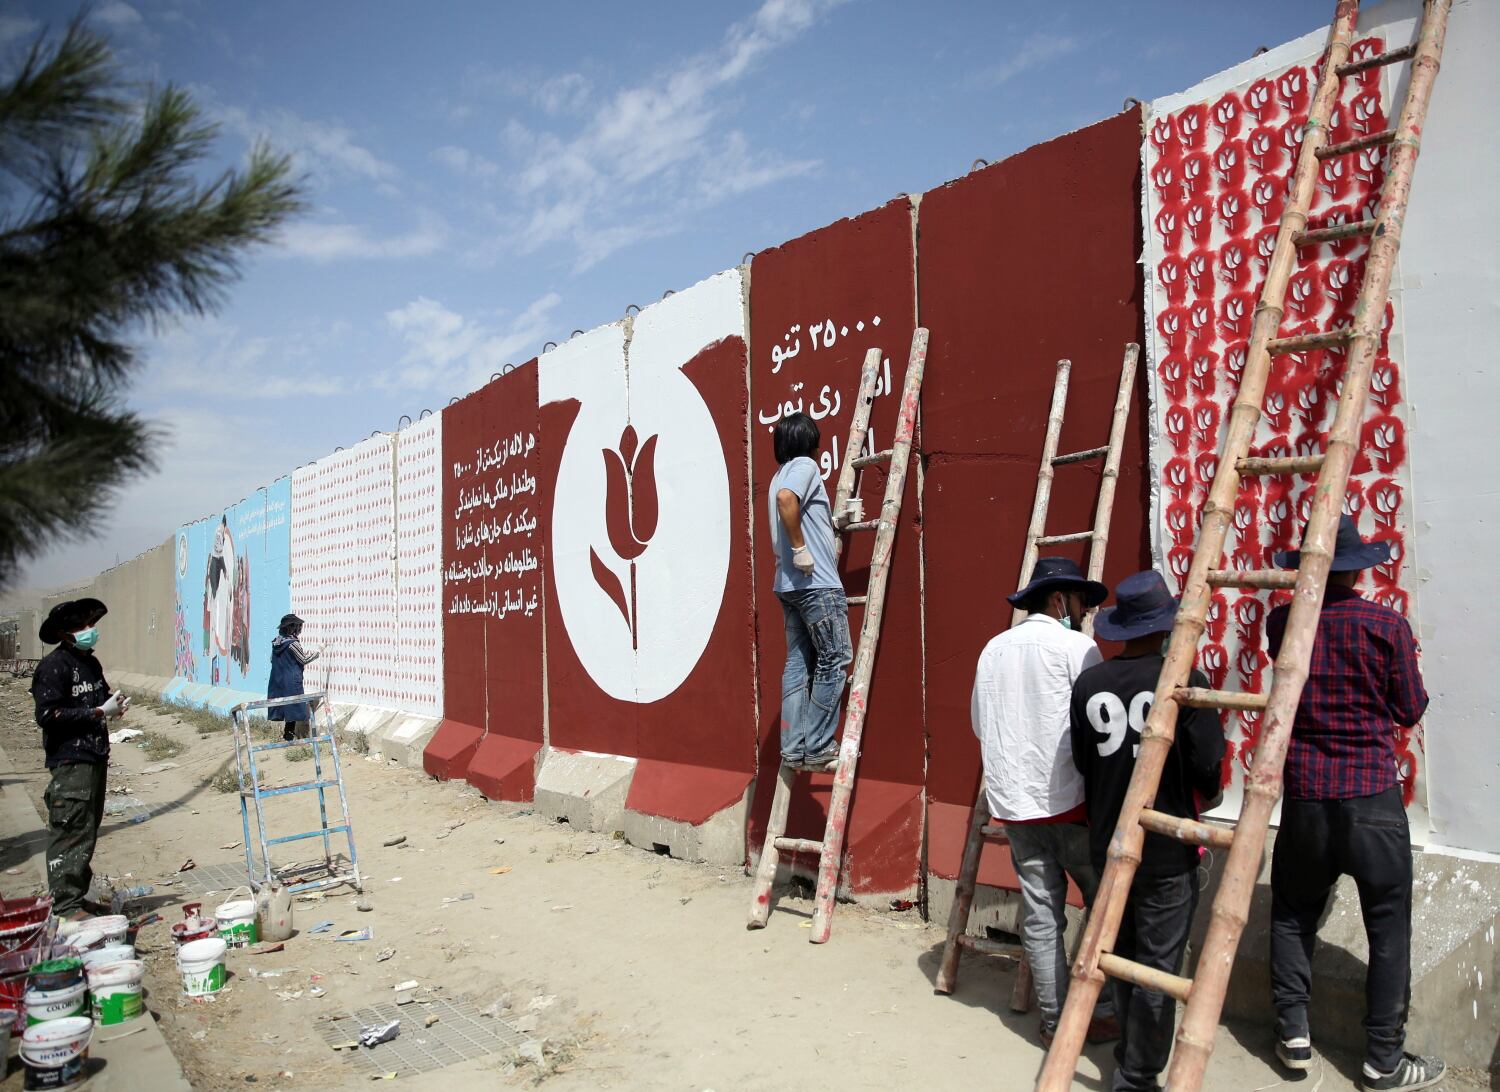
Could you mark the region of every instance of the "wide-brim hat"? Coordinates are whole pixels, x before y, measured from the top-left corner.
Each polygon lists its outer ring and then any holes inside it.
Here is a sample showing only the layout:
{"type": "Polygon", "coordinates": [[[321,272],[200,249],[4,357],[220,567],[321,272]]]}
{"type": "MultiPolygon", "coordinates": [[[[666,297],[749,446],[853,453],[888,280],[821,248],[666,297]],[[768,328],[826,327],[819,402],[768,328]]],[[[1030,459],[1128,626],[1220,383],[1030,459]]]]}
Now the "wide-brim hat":
{"type": "MultiPolygon", "coordinates": [[[[1384,540],[1365,541],[1360,536],[1355,518],[1345,513],[1340,520],[1335,542],[1335,553],[1329,568],[1331,572],[1359,571],[1385,563],[1391,556],[1391,545],[1384,540]]],[[[1277,567],[1285,569],[1300,568],[1301,550],[1277,551],[1273,556],[1273,562],[1277,567]]]]}
{"type": "Polygon", "coordinates": [[[93,624],[107,614],[107,606],[101,601],[92,597],[58,603],[53,606],[38,630],[39,639],[45,644],[58,644],[68,634],[93,624]]]}
{"type": "Polygon", "coordinates": [[[1028,583],[1006,599],[1011,605],[1020,607],[1034,595],[1040,592],[1056,590],[1075,590],[1083,592],[1088,607],[1099,606],[1108,596],[1108,588],[1102,583],[1087,579],[1075,561],[1063,557],[1042,557],[1036,561],[1028,583]]]}
{"type": "Polygon", "coordinates": [[[1162,575],[1153,569],[1133,574],[1120,582],[1115,591],[1116,605],[1095,615],[1094,633],[1102,639],[1121,642],[1154,634],[1171,632],[1180,603],[1171,594],[1162,575]]]}
{"type": "Polygon", "coordinates": [[[278,625],[278,630],[284,630],[291,626],[300,626],[305,625],[304,620],[295,614],[289,613],[282,617],[278,625]]]}

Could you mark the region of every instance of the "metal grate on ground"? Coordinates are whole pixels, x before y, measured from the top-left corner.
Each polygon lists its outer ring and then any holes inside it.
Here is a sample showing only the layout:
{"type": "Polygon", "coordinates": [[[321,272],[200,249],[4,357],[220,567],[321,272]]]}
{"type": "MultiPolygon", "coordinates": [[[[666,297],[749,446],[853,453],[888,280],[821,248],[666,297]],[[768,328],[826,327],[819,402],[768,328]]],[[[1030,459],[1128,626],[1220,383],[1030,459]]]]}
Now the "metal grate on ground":
{"type": "Polygon", "coordinates": [[[357,1041],[362,1027],[402,1020],[397,1038],[370,1048],[358,1047],[339,1050],[346,1060],[363,1071],[373,1073],[395,1073],[402,1076],[431,1071],[484,1056],[514,1053],[536,1042],[500,1017],[481,1017],[472,1001],[444,999],[400,1006],[390,1003],[363,1008],[319,1022],[319,1034],[333,1048],[357,1041]],[[432,1026],[423,1026],[431,1015],[439,1018],[432,1026]]]}
{"type": "Polygon", "coordinates": [[[247,884],[247,875],[244,859],[235,862],[222,864],[200,864],[187,872],[177,874],[176,888],[186,893],[204,895],[216,892],[227,892],[247,884]]]}

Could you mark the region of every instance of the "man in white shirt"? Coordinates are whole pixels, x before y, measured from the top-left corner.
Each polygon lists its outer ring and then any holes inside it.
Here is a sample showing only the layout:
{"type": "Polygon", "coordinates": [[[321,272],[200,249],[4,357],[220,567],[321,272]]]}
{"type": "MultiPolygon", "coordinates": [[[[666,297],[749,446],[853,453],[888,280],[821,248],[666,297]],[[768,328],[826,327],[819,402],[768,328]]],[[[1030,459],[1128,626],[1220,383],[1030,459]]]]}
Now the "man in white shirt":
{"type": "MultiPolygon", "coordinates": [[[[1041,1017],[1040,1039],[1050,1047],[1068,987],[1068,961],[1063,942],[1068,876],[1072,878],[1091,905],[1099,880],[1091,862],[1085,817],[1083,780],[1071,758],[1070,705],[1073,685],[1080,672],[1103,659],[1094,641],[1080,630],[1086,611],[1103,603],[1109,591],[1103,583],[1087,580],[1075,562],[1059,556],[1038,559],[1027,584],[1007,600],[1030,614],[1023,621],[993,638],[979,657],[970,710],[974,730],[980,741],[988,804],[993,817],[1004,824],[1021,889],[1024,917],[1022,940],[1031,969],[1041,1017]]],[[[1099,1043],[1118,1036],[1108,991],[1104,991],[1089,1030],[1089,1041],[1099,1043]]]]}

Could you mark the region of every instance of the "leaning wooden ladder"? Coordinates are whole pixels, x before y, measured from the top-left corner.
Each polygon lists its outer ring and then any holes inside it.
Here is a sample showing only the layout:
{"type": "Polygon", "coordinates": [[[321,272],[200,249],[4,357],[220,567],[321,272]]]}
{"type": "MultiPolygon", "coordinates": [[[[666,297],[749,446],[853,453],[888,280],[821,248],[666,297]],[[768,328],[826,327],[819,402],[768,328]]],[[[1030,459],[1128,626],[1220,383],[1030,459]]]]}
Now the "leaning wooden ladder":
{"type": "Polygon", "coordinates": [[[1427,107],[1441,56],[1451,0],[1427,0],[1415,44],[1350,64],[1348,60],[1358,12],[1357,0],[1339,0],[1286,207],[1255,316],[1250,344],[1169,647],[1092,915],[1076,963],[1063,1017],[1037,1086],[1042,1092],[1061,1092],[1070,1087],[1089,1018],[1106,974],[1186,1001],[1166,1088],[1186,1092],[1200,1088],[1210,1058],[1232,966],[1260,868],[1270,815],[1281,794],[1283,765],[1312,650],[1348,478],[1358,452],[1367,396],[1427,107]],[[1151,969],[1111,954],[1147,830],[1185,841],[1229,850],[1194,980],[1151,969]],[[1234,831],[1172,818],[1150,809],[1172,741],[1179,705],[1234,710],[1263,710],[1261,738],[1245,788],[1241,816],[1234,831]],[[1290,613],[1269,693],[1228,692],[1185,687],[1215,587],[1292,590],[1290,613]],[[1324,453],[1278,458],[1248,458],[1274,356],[1308,349],[1346,347],[1342,389],[1324,453]],[[1221,570],[1225,538],[1243,476],[1315,473],[1317,479],[1301,550],[1297,572],[1221,570]],[[1298,248],[1355,236],[1372,239],[1351,326],[1306,336],[1278,337],[1285,294],[1298,248]],[[1375,219],[1329,227],[1306,226],[1319,161],[1385,143],[1391,147],[1375,219]],[[1395,129],[1329,146],[1328,126],[1344,76],[1414,57],[1408,88],[1395,129]]]}
{"type": "MultiPolygon", "coordinates": [[[[1067,359],[1058,361],[1047,429],[1044,440],[1033,507],[1018,581],[1026,583],[1043,546],[1088,541],[1087,577],[1099,581],[1103,570],[1110,521],[1140,346],[1130,343],[1125,350],[1107,445],[1063,455],[1057,454],[1067,397],[1071,364],[1067,359]],[[1055,467],[1097,459],[1104,458],[1092,530],[1047,536],[1046,526],[1055,467]]],[[[985,841],[1004,838],[1004,826],[992,824],[982,769],[948,921],[948,933],[935,983],[935,992],[950,995],[956,986],[961,952],[965,950],[1012,959],[1019,965],[1011,1002],[1012,1010],[1024,1012],[1030,1008],[1031,978],[1022,947],[966,934],[985,841]]],[[[1018,623],[1027,612],[1017,608],[1012,612],[1011,625],[1018,623]]],[[[1085,617],[1084,632],[1092,635],[1093,612],[1085,617]]]]}
{"type": "Polygon", "coordinates": [[[856,654],[823,840],[785,838],[792,787],[799,770],[785,766],[780,768],[762,852],[755,878],[748,927],[761,928],[767,924],[775,878],[782,852],[815,852],[820,856],[811,943],[824,943],[829,936],[875,658],[879,642],[890,559],[898,529],[911,445],[914,438],[929,332],[920,326],[914,332],[891,449],[863,454],[882,356],[879,348],[870,349],[864,361],[846,449],[832,508],[835,529],[844,533],[876,531],[866,597],[849,597],[850,605],[866,605],[856,654]],[[887,482],[879,519],[864,521],[855,484],[857,470],[888,461],[887,482]]]}

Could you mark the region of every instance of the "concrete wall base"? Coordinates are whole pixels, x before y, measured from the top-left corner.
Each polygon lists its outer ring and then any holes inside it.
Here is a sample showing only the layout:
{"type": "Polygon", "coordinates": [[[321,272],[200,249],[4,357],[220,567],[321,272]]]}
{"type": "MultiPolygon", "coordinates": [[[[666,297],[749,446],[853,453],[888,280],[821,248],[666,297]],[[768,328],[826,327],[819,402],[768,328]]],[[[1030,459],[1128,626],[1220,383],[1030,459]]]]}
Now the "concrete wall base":
{"type": "Polygon", "coordinates": [[[373,735],[369,737],[372,751],[377,750],[387,758],[409,768],[422,770],[424,750],[440,724],[440,719],[400,714],[388,721],[373,735]]]}
{"type": "Polygon", "coordinates": [[[576,828],[602,833],[624,831],[624,803],[635,768],[634,760],[613,756],[570,752],[548,749],[538,773],[534,801],[536,813],[557,820],[565,819],[576,828]]]}
{"type": "Polygon", "coordinates": [[[742,866],[746,859],[745,835],[751,789],[747,786],[744,796],[735,804],[718,812],[702,823],[694,824],[626,809],[623,813],[624,838],[631,844],[643,849],[658,851],[660,846],[666,846],[671,856],[680,859],[732,866],[742,866]]]}
{"type": "Polygon", "coordinates": [[[353,712],[341,726],[345,733],[358,733],[367,737],[373,747],[380,734],[392,724],[403,717],[398,710],[361,705],[354,707],[353,712]]]}
{"type": "MultiPolygon", "coordinates": [[[[971,935],[984,937],[988,926],[1020,937],[1023,913],[1020,893],[979,883],[971,908],[967,931],[971,935]]],[[[945,931],[953,902],[956,881],[927,873],[928,921],[945,931]]],[[[1079,908],[1069,905],[1066,909],[1067,927],[1065,942],[1070,953],[1075,950],[1081,936],[1084,918],[1079,908]]]]}
{"type": "MultiPolygon", "coordinates": [[[[1496,945],[1496,918],[1500,911],[1500,862],[1467,860],[1431,852],[1414,852],[1414,898],[1412,925],[1411,1005],[1407,1031],[1407,1050],[1444,1057],[1449,1064],[1490,1070],[1500,1057],[1500,996],[1495,987],[1500,969],[1500,952],[1496,945]]],[[[1313,964],[1313,1002],[1310,1008],[1313,1040],[1358,1052],[1364,1051],[1365,982],[1368,952],[1356,885],[1347,876],[1339,881],[1319,929],[1313,964]]],[[[1269,1038],[1274,1015],[1270,1001],[1269,946],[1271,853],[1268,849],[1236,960],[1225,1007],[1227,1016],[1264,1023],[1269,1038]]],[[[1195,925],[1190,965],[1201,946],[1209,915],[1200,908],[1195,925]]],[[[1206,907],[1216,891],[1224,855],[1220,854],[1199,907],[1206,907]]]]}

